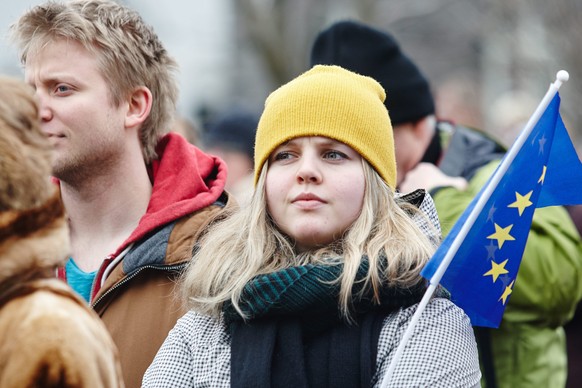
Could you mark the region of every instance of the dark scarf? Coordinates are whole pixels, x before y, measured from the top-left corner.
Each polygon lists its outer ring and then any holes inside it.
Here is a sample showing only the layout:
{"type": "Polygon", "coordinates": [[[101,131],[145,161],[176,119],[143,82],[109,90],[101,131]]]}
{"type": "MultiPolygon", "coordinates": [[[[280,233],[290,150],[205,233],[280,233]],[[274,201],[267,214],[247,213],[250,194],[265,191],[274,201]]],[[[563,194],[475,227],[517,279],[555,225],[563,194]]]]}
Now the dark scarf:
{"type": "MultiPolygon", "coordinates": [[[[407,289],[388,287],[382,289],[380,306],[372,302],[370,290],[361,297],[354,296],[354,324],[348,324],[341,317],[338,308],[339,283],[335,282],[343,269],[343,265],[304,265],[265,275],[257,276],[246,285],[241,300],[241,307],[250,319],[245,323],[230,303],[223,308],[225,321],[231,332],[231,387],[369,387],[374,373],[378,341],[384,318],[391,312],[403,307],[408,307],[420,301],[426,288],[423,282],[415,287],[407,289]]],[[[362,280],[368,272],[368,261],[364,259],[358,271],[353,291],[353,296],[362,291],[362,280]]]]}

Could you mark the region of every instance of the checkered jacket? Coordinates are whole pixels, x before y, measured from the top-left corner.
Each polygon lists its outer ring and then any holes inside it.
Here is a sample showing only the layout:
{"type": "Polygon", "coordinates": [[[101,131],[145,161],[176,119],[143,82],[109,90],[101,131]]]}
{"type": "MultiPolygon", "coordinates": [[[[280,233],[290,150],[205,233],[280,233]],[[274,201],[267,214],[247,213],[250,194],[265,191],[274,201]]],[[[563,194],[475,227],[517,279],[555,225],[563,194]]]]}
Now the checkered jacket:
{"type": "MultiPolygon", "coordinates": [[[[446,299],[434,298],[427,305],[395,369],[390,387],[479,387],[481,376],[475,339],[469,320],[462,310],[446,299]]],[[[178,321],[145,374],[142,387],[163,388],[198,387],[217,388],[230,386],[230,338],[222,321],[190,311],[178,321]]],[[[372,381],[372,387],[380,387],[382,377],[387,370],[400,340],[417,306],[417,305],[391,313],[385,320],[379,338],[376,371],[372,381]]]]}
{"type": "MultiPolygon", "coordinates": [[[[463,311],[447,299],[433,298],[427,305],[394,371],[390,387],[480,387],[480,374],[477,348],[473,331],[468,318],[463,311]]],[[[176,323],[145,375],[142,387],[161,388],[199,387],[216,388],[230,386],[230,338],[222,320],[206,316],[190,311],[176,323]]],[[[380,387],[383,377],[391,362],[397,347],[417,307],[416,305],[398,310],[388,315],[384,321],[379,339],[375,373],[372,382],[372,387],[380,387]]],[[[426,194],[420,207],[428,217],[419,217],[414,220],[427,236],[436,243],[440,237],[440,227],[432,199],[426,194]],[[437,227],[429,226],[430,221],[437,227]]]]}

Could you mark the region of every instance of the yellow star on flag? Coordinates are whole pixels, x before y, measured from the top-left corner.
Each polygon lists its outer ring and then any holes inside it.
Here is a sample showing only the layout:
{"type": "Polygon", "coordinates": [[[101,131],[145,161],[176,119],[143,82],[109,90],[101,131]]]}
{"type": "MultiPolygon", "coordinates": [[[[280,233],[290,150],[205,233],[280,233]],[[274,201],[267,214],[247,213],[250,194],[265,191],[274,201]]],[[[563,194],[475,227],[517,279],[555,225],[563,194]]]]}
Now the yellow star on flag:
{"type": "Polygon", "coordinates": [[[504,268],[507,262],[508,262],[508,258],[506,260],[499,264],[498,264],[492,260],[491,261],[492,266],[491,270],[482,275],[485,276],[492,276],[493,282],[495,282],[500,275],[508,273],[509,271],[504,268]]]}
{"type": "Polygon", "coordinates": [[[539,183],[543,184],[545,180],[546,170],[547,172],[547,166],[543,166],[543,170],[541,175],[537,183],[539,183]]]}
{"type": "Polygon", "coordinates": [[[512,241],[516,239],[514,237],[510,235],[510,232],[513,226],[514,225],[510,225],[504,228],[500,227],[498,224],[494,224],[495,229],[495,233],[488,236],[486,237],[489,239],[496,239],[498,243],[500,249],[501,249],[505,241],[512,241]]]}
{"type": "Polygon", "coordinates": [[[499,300],[500,301],[502,301],[503,305],[505,305],[507,300],[507,299],[512,292],[512,288],[515,281],[513,281],[507,286],[506,286],[504,291],[499,300]]]}
{"type": "Polygon", "coordinates": [[[507,206],[513,208],[517,208],[520,216],[522,215],[525,209],[533,204],[530,200],[533,191],[531,191],[524,196],[523,196],[517,192],[515,192],[516,197],[516,201],[507,206]]]}

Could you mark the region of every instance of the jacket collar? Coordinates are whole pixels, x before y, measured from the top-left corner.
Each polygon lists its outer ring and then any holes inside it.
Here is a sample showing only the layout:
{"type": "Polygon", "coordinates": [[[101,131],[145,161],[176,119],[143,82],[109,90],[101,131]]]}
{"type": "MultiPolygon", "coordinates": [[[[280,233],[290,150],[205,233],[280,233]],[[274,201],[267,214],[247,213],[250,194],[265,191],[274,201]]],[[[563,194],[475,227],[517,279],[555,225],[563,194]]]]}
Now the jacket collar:
{"type": "Polygon", "coordinates": [[[149,167],[150,174],[153,182],[152,193],[146,213],[140,220],[137,227],[124,243],[119,247],[114,256],[118,254],[131,244],[142,239],[151,232],[169,223],[210,205],[217,201],[224,190],[227,172],[226,165],[220,158],[205,153],[185,140],[182,136],[175,133],[169,133],[161,139],[156,149],[159,156],[149,167]]]}

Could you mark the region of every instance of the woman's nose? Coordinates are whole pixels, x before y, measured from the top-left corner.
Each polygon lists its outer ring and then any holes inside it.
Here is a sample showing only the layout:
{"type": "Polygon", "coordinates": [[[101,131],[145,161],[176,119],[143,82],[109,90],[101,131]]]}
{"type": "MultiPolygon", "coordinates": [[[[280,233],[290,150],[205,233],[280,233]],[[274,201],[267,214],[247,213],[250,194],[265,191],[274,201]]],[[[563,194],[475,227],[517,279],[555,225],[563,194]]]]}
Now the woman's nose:
{"type": "Polygon", "coordinates": [[[317,183],[321,182],[322,176],[320,167],[317,160],[313,157],[308,155],[303,155],[300,160],[297,172],[297,178],[298,182],[303,183],[317,183]]]}

